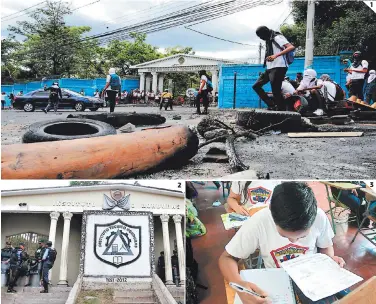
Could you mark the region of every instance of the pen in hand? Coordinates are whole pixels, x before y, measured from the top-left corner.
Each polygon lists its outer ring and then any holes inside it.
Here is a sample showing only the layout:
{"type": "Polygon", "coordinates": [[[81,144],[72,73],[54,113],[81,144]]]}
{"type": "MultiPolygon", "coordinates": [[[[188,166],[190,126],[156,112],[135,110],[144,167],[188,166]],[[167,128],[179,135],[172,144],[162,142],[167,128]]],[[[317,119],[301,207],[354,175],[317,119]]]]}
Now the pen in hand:
{"type": "Polygon", "coordinates": [[[233,282],[230,282],[229,285],[234,289],[239,292],[246,293],[251,294],[249,295],[257,296],[263,298],[267,298],[264,296],[260,295],[252,290],[246,288],[240,285],[233,282]]]}

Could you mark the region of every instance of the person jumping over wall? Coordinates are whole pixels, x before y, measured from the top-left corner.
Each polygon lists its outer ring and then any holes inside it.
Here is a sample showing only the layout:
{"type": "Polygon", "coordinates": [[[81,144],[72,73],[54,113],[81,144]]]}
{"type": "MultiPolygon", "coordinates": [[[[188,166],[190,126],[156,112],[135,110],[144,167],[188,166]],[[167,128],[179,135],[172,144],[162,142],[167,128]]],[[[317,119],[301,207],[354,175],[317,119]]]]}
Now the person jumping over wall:
{"type": "Polygon", "coordinates": [[[265,26],[261,26],[257,28],[256,33],[259,38],[266,41],[266,49],[264,63],[264,69],[266,66],[266,71],[261,74],[259,78],[253,86],[253,88],[263,101],[267,104],[269,109],[273,109],[276,107],[281,110],[284,110],[283,99],[281,92],[281,86],[289,66],[289,62],[291,63],[287,55],[288,53],[292,52],[295,48],[281,33],[271,30],[265,26]],[[269,82],[270,81],[274,98],[274,102],[270,99],[263,89],[262,87],[269,82]]]}

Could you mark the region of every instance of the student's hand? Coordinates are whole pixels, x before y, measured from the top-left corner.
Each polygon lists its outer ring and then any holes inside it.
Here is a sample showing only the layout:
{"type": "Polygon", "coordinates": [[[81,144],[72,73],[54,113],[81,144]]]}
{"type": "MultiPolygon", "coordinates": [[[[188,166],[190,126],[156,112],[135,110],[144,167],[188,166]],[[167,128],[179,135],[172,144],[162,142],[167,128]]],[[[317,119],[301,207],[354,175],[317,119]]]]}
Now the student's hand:
{"type": "MultiPolygon", "coordinates": [[[[249,295],[251,294],[243,293],[239,292],[238,294],[243,304],[269,304],[271,303],[270,299],[266,298],[262,298],[257,296],[249,295]]],[[[248,289],[252,290],[261,295],[267,297],[268,295],[261,289],[256,285],[252,283],[244,281],[242,281],[238,283],[238,284],[248,289]]]]}
{"type": "Polygon", "coordinates": [[[292,94],[288,93],[286,94],[285,94],[284,98],[288,98],[292,96],[290,95],[292,94]]]}
{"type": "Polygon", "coordinates": [[[275,60],[278,56],[274,55],[270,55],[272,56],[269,56],[265,59],[270,62],[271,62],[275,60]]]}
{"type": "Polygon", "coordinates": [[[352,194],[353,194],[358,197],[358,193],[357,193],[356,189],[353,189],[351,190],[352,194]]]}
{"type": "Polygon", "coordinates": [[[343,258],[342,257],[334,256],[332,258],[342,269],[346,264],[343,258]]]}
{"type": "Polygon", "coordinates": [[[249,216],[248,210],[243,206],[241,205],[236,205],[238,206],[235,206],[234,210],[237,214],[246,215],[244,216],[249,216]]]}

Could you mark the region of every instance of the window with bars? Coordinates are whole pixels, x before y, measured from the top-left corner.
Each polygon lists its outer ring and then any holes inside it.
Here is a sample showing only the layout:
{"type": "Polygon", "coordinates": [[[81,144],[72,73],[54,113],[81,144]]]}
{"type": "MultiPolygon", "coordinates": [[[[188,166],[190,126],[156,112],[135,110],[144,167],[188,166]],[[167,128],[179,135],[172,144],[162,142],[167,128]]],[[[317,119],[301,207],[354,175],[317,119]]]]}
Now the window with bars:
{"type": "Polygon", "coordinates": [[[17,247],[20,242],[26,243],[25,244],[25,249],[27,253],[31,256],[35,256],[35,252],[38,247],[38,243],[40,239],[48,240],[48,236],[32,232],[23,232],[25,233],[21,233],[13,235],[7,236],[6,239],[11,242],[13,247],[17,247]]]}

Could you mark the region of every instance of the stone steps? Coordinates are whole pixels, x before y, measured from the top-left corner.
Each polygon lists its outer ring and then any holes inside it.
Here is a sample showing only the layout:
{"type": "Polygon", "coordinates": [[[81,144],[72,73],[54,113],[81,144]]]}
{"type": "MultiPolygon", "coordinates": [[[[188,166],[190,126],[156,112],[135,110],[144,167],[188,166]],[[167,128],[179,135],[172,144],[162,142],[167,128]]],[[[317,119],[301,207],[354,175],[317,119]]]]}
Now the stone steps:
{"type": "Polygon", "coordinates": [[[1,303],[4,304],[42,304],[65,304],[70,292],[71,288],[69,287],[52,287],[49,289],[49,293],[40,293],[41,288],[31,287],[16,287],[15,289],[18,293],[6,293],[7,288],[1,288],[1,303]]]}
{"type": "Polygon", "coordinates": [[[155,298],[154,292],[151,290],[134,290],[130,289],[125,291],[123,290],[115,290],[114,293],[113,303],[120,304],[156,304],[157,302],[155,298]]]}

